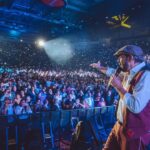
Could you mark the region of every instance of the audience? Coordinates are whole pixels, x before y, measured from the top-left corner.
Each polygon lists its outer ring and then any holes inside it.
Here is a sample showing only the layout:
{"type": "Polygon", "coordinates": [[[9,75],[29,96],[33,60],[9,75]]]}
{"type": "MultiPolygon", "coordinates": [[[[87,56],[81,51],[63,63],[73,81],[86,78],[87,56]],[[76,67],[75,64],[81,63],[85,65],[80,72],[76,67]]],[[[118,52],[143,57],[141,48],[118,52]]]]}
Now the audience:
{"type": "Polygon", "coordinates": [[[1,114],[7,115],[8,114],[17,114],[15,115],[24,114],[30,114],[34,112],[49,111],[59,110],[62,109],[66,110],[71,109],[80,109],[87,108],[102,107],[107,105],[112,105],[115,99],[114,95],[118,95],[115,90],[111,88],[107,91],[107,79],[103,77],[103,75],[92,72],[80,70],[78,71],[65,71],[63,70],[58,72],[53,70],[49,71],[45,71],[32,69],[11,69],[11,72],[4,72],[0,74],[0,82],[1,80],[0,89],[0,98],[1,114]],[[57,78],[56,76],[57,73],[57,78]]]}

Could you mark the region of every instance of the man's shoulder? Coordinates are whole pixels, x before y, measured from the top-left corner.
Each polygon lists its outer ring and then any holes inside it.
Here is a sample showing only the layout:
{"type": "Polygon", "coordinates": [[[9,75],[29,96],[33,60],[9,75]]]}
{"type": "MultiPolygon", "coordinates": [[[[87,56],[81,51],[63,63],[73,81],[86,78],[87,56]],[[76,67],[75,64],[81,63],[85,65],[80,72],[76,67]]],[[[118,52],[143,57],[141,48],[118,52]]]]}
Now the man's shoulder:
{"type": "Polygon", "coordinates": [[[142,79],[144,79],[148,80],[149,83],[150,79],[150,70],[147,69],[143,70],[144,72],[143,76],[142,74],[142,79]]]}
{"type": "Polygon", "coordinates": [[[144,70],[144,75],[149,77],[147,78],[150,78],[150,63],[146,63],[146,64],[142,69],[143,72],[144,70]]]}
{"type": "Polygon", "coordinates": [[[146,63],[146,64],[142,69],[142,70],[147,71],[149,71],[150,73],[150,63],[146,63]]]}

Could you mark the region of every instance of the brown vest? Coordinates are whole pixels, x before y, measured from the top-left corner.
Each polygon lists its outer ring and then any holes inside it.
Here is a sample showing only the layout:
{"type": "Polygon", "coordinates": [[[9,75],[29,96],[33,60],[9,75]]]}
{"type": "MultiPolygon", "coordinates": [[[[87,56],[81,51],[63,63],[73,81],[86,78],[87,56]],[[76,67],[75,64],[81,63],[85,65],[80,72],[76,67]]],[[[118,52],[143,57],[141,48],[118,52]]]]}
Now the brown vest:
{"type": "MultiPolygon", "coordinates": [[[[145,107],[140,113],[136,114],[131,112],[129,109],[125,108],[124,113],[124,117],[123,115],[124,122],[123,124],[126,137],[130,139],[131,138],[137,138],[149,132],[150,132],[150,100],[147,105],[145,107]]],[[[129,93],[133,93],[133,89],[138,82],[142,76],[144,72],[145,71],[141,71],[136,74],[136,75],[132,80],[128,91],[129,93]]]]}

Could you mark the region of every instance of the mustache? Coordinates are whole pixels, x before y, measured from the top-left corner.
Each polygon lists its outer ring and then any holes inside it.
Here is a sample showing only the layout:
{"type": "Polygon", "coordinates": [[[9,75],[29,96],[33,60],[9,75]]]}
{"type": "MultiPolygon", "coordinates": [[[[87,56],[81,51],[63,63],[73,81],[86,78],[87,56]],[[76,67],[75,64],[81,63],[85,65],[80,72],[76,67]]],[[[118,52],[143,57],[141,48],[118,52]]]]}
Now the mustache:
{"type": "Polygon", "coordinates": [[[128,70],[129,66],[127,62],[127,60],[124,64],[118,63],[119,66],[123,72],[129,71],[128,70]]]}
{"type": "Polygon", "coordinates": [[[120,67],[123,72],[127,72],[128,70],[128,65],[122,65],[124,66],[120,66],[120,67]]]}

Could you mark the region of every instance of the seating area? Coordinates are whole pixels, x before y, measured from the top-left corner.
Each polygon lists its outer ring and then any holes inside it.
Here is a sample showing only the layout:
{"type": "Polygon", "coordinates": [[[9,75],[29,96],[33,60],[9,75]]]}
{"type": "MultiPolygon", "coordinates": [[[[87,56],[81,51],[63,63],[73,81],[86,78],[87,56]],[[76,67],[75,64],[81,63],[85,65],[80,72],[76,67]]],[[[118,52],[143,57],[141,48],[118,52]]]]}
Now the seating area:
{"type": "Polygon", "coordinates": [[[75,130],[76,125],[80,121],[87,121],[91,122],[92,135],[94,140],[97,144],[96,145],[98,149],[103,144],[107,138],[110,131],[116,120],[115,117],[115,106],[110,106],[106,107],[96,107],[92,109],[86,109],[66,110],[52,111],[48,112],[28,114],[9,116],[11,115],[5,116],[0,116],[0,149],[5,150],[29,150],[33,149],[40,150],[51,150],[56,149],[65,150],[70,149],[72,134],[75,130]]]}

